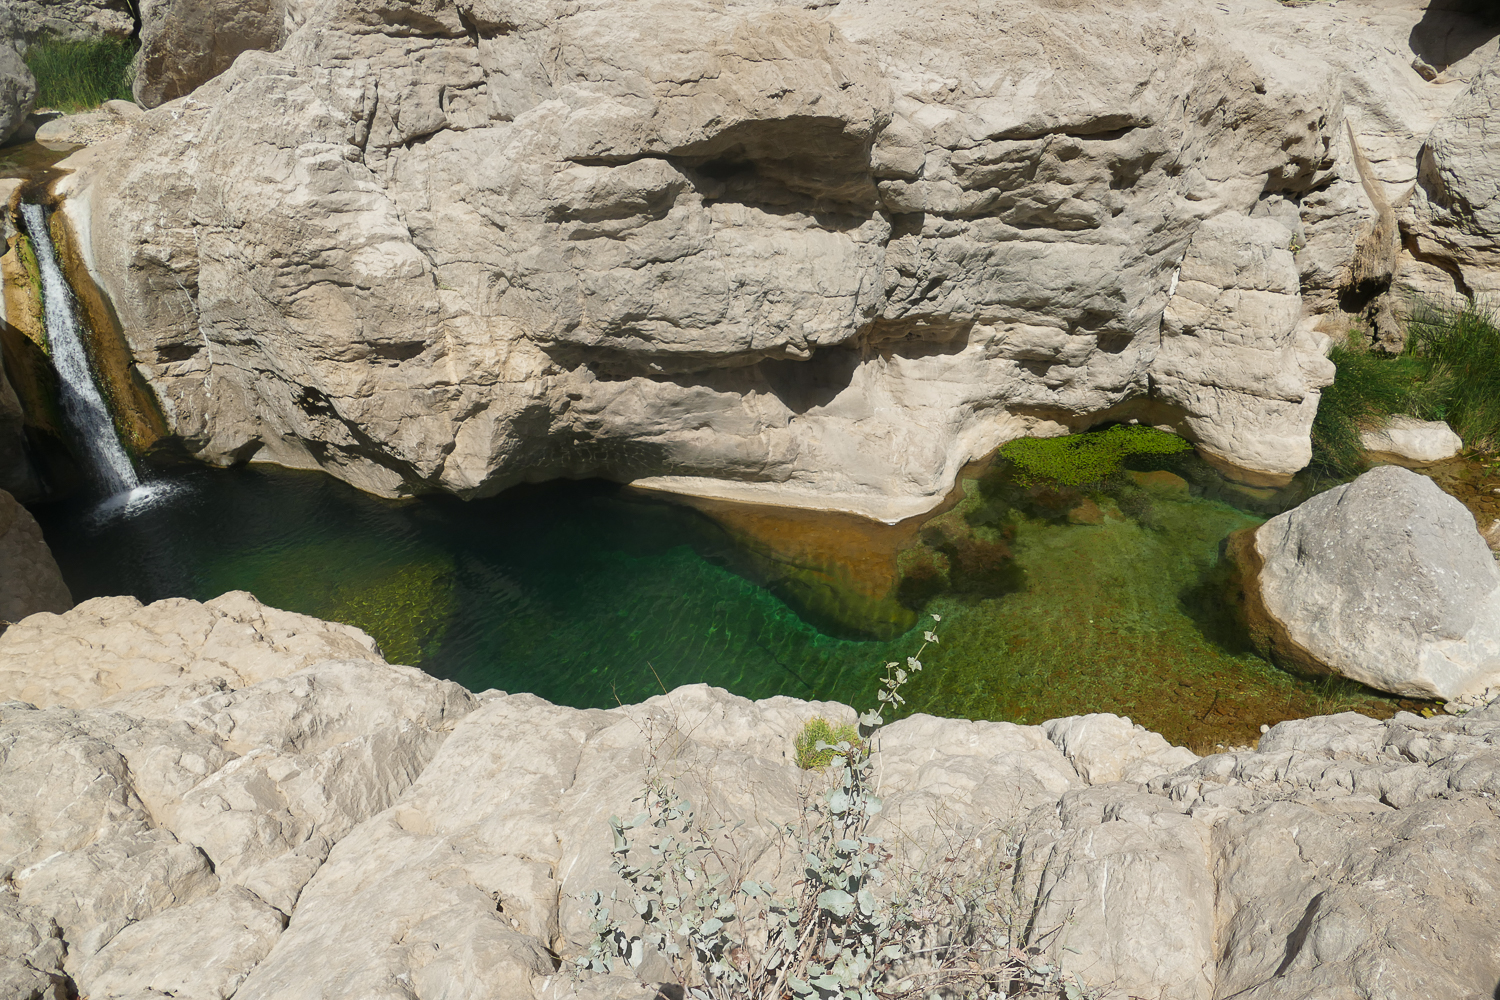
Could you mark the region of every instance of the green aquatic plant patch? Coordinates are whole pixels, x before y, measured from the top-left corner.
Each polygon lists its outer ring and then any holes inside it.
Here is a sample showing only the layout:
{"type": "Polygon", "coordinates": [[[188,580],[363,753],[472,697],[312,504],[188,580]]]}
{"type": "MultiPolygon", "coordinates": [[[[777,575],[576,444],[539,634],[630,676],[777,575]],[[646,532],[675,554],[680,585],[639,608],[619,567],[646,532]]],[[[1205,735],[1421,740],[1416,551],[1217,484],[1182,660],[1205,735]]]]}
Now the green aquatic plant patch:
{"type": "Polygon", "coordinates": [[[1309,715],[1351,710],[1389,717],[1397,703],[1351,682],[1301,678],[1278,669],[1258,656],[1235,624],[1219,578],[1219,544],[1232,531],[1260,523],[1260,518],[1215,500],[1157,492],[1149,525],[1124,515],[1114,503],[1101,499],[1102,518],[1098,524],[1070,524],[1013,510],[1015,560],[1026,581],[1025,589],[994,598],[958,600],[948,595],[933,602],[948,624],[939,653],[908,689],[909,710],[942,716],[1036,724],[1048,719],[1093,712],[1122,714],[1197,752],[1253,742],[1261,725],[1309,715]]]}
{"type": "Polygon", "coordinates": [[[1001,450],[1001,455],[1016,465],[1018,482],[1028,485],[1048,481],[1065,486],[1081,486],[1100,483],[1119,470],[1125,459],[1133,455],[1168,455],[1188,450],[1192,445],[1176,435],[1152,427],[1136,425],[1117,425],[1106,430],[1051,438],[1024,438],[1009,442],[1001,450]]]}
{"type": "Polygon", "coordinates": [[[289,548],[249,551],[217,563],[208,591],[247,589],[266,603],[359,627],[377,640],[388,663],[418,666],[437,652],[454,611],[454,561],[441,550],[390,555],[378,543],[352,541],[316,542],[289,548]]]}
{"type": "Polygon", "coordinates": [[[45,37],[29,45],[23,58],[37,81],[36,108],[49,108],[71,113],[92,109],[111,99],[131,100],[132,64],[138,45],[134,40],[117,38],[71,39],[45,37]]]}

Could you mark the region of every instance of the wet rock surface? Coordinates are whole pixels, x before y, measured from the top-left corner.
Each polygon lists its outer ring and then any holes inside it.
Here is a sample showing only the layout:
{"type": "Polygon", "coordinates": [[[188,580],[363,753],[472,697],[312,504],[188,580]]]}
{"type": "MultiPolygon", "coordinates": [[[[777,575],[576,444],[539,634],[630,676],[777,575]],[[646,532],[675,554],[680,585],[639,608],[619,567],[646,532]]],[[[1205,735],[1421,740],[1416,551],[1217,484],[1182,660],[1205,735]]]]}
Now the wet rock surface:
{"type": "Polygon", "coordinates": [[[1463,450],[1463,442],[1444,421],[1425,421],[1398,415],[1387,419],[1380,427],[1362,431],[1360,436],[1361,446],[1378,459],[1419,466],[1440,462],[1457,456],[1463,450]]]}
{"type": "MultiPolygon", "coordinates": [[[[774,823],[794,819],[819,779],[790,762],[792,738],[810,716],[851,717],[845,707],[779,698],[753,703],[701,685],[610,711],[559,708],[530,695],[472,694],[417,671],[369,660],[286,661],[265,679],[158,683],[65,707],[8,702],[0,710],[0,932],[7,943],[0,978],[17,989],[73,988],[92,997],[356,997],[464,992],[469,997],[635,996],[640,988],[617,981],[577,985],[556,965],[589,937],[582,896],[610,885],[607,816],[627,808],[666,747],[674,779],[706,815],[743,819],[763,839],[774,823]]],[[[906,857],[974,839],[1014,851],[1019,890],[1038,928],[1067,926],[1066,950],[1039,943],[1106,996],[1291,998],[1381,992],[1390,997],[1489,996],[1500,982],[1500,966],[1488,945],[1500,931],[1497,864],[1500,709],[1427,719],[1403,713],[1385,723],[1351,714],[1280,723],[1252,750],[1199,758],[1114,715],[1083,716],[1030,726],[910,717],[883,730],[878,756],[885,807],[878,831],[906,857]]],[[[123,629],[97,645],[131,644],[123,629]]],[[[83,660],[104,654],[80,641],[83,660]]]]}
{"type": "Polygon", "coordinates": [[[244,52],[224,74],[144,118],[120,144],[77,158],[63,191],[146,377],[191,453],[217,464],[256,458],[325,469],[371,492],[490,494],[524,477],[595,474],[708,495],[853,510],[893,521],[933,506],[964,463],[1014,436],[1133,416],[1177,428],[1252,482],[1279,483],[1308,460],[1307,432],[1328,368],[1316,320],[1337,310],[1357,244],[1377,215],[1355,168],[1354,141],[1391,204],[1416,180],[1415,154],[1494,50],[1493,40],[1407,2],[1284,7],[1269,0],[1238,0],[1189,14],[1157,1],[941,8],[914,23],[903,5],[876,0],[812,9],[774,2],[702,9],[667,3],[530,8],[440,1],[420,16],[344,0],[310,8],[276,52],[244,52]],[[1463,55],[1429,47],[1448,75],[1430,82],[1411,68],[1413,30],[1421,25],[1475,42],[1463,55]]]}

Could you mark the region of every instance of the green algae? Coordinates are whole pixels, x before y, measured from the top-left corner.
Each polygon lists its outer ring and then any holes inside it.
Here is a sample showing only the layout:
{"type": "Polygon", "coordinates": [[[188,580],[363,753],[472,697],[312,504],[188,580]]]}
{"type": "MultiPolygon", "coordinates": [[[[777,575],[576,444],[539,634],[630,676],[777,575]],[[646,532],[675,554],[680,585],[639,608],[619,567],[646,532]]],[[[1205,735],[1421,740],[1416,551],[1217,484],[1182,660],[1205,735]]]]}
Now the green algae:
{"type": "Polygon", "coordinates": [[[1199,750],[1253,742],[1261,725],[1318,712],[1352,710],[1389,716],[1396,702],[1352,683],[1298,677],[1279,670],[1257,655],[1233,619],[1220,558],[1221,541],[1233,531],[1262,523],[1259,516],[1191,492],[1181,476],[1127,477],[1115,477],[1107,490],[1061,499],[1092,502],[1100,514],[1097,524],[1072,524],[1035,496],[1044,490],[1017,491],[1015,479],[999,468],[973,490],[976,496],[990,495],[988,508],[976,503],[968,514],[1001,519],[1010,527],[1015,567],[1025,586],[1004,595],[956,604],[951,598],[933,602],[946,613],[941,648],[907,690],[908,710],[944,716],[1032,723],[1069,715],[1106,711],[1128,716],[1178,743],[1199,750]]]}
{"type": "Polygon", "coordinates": [[[1012,441],[1002,447],[1000,454],[1016,465],[1018,481],[1028,485],[1044,482],[1051,482],[1065,487],[1101,483],[1119,470],[1125,459],[1137,455],[1170,455],[1189,450],[1192,445],[1176,435],[1143,425],[1117,425],[1102,431],[1048,438],[1024,438],[1012,441]]]}

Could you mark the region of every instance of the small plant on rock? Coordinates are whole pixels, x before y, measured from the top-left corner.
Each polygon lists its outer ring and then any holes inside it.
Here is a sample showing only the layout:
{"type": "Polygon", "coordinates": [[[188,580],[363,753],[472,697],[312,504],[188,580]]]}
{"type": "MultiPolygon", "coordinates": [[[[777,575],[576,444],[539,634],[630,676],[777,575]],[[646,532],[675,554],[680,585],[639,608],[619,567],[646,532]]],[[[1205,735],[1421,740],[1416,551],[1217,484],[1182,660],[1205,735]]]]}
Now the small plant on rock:
{"type": "Polygon", "coordinates": [[[796,765],[805,770],[819,770],[845,756],[837,749],[840,744],[847,744],[853,747],[862,746],[856,725],[846,723],[835,726],[827,718],[815,717],[807,722],[794,741],[796,765]]]}
{"type": "Polygon", "coordinates": [[[1079,984],[1020,946],[1029,930],[999,912],[1015,857],[1013,850],[998,849],[980,863],[957,852],[917,871],[897,869],[895,854],[870,828],[884,804],[875,791],[874,734],[885,721],[884,711],[902,705],[901,686],[922,667],[920,656],[939,638],[928,630],[922,648],[904,663],[889,662],[877,696],[880,706],[859,716],[865,740],[821,721],[833,731],[812,740],[811,753],[828,755],[831,780],[825,791],[807,798],[802,822],[772,832],[796,863],[790,878],[751,871],[743,825],[704,824],[670,783],[651,775],[639,815],[626,821],[612,816],[613,870],[625,882],[625,892],[591,895],[594,942],[578,966],[599,973],[639,969],[650,951],[665,958],[685,995],[696,1000],[888,1000],[939,995],[984,998],[1045,995],[1080,1000],[1087,995],[1079,984]],[[629,926],[616,915],[619,902],[636,915],[629,926]]]}

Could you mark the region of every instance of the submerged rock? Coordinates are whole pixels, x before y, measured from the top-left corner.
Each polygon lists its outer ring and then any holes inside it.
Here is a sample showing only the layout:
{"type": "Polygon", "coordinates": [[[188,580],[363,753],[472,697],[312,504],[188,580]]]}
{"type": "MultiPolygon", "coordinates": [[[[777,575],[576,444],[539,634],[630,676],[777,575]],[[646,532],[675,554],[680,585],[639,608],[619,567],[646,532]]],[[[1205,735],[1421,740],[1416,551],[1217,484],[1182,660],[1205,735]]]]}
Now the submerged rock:
{"type": "MultiPolygon", "coordinates": [[[[21,619],[39,612],[63,613],[73,606],[72,597],[38,525],[30,513],[7,492],[0,488],[0,636],[21,619]]],[[[0,697],[7,697],[1,690],[0,697]]]]}
{"type": "MultiPolygon", "coordinates": [[[[776,878],[775,824],[796,822],[818,779],[793,763],[793,739],[809,718],[853,719],[847,707],[776,698],[754,703],[699,684],[613,711],[564,709],[529,695],[480,694],[374,658],[304,663],[284,655],[257,681],[232,673],[205,684],[192,665],[207,654],[214,634],[181,629],[169,653],[177,677],[139,676],[112,697],[86,707],[0,704],[0,984],[17,996],[316,998],[425,995],[500,999],[639,995],[639,986],[609,979],[577,986],[564,966],[590,939],[587,896],[614,888],[608,816],[628,813],[647,780],[671,780],[714,820],[746,820],[740,836],[751,873],[776,878]]],[[[1463,997],[1489,995],[1499,978],[1500,898],[1473,888],[1500,882],[1500,824],[1488,804],[1500,787],[1500,708],[1452,718],[1334,716],[1275,725],[1256,750],[1200,758],[1121,718],[1099,714],[1028,726],[913,716],[883,729],[877,750],[885,808],[872,832],[912,862],[966,852],[993,860],[1038,953],[1107,995],[1202,1000],[1233,994],[1267,1000],[1315,996],[1463,997]]],[[[131,646],[166,614],[232,623],[206,605],[121,608],[110,634],[80,615],[43,618],[82,667],[113,664],[107,645],[131,646]]]]}
{"type": "Polygon", "coordinates": [[[1259,527],[1231,537],[1230,554],[1238,566],[1243,591],[1241,606],[1254,639],[1275,661],[1294,669],[1345,676],[1380,690],[1421,698],[1459,699],[1500,682],[1500,571],[1468,510],[1424,476],[1396,466],[1384,466],[1319,495],[1259,527]]]}

